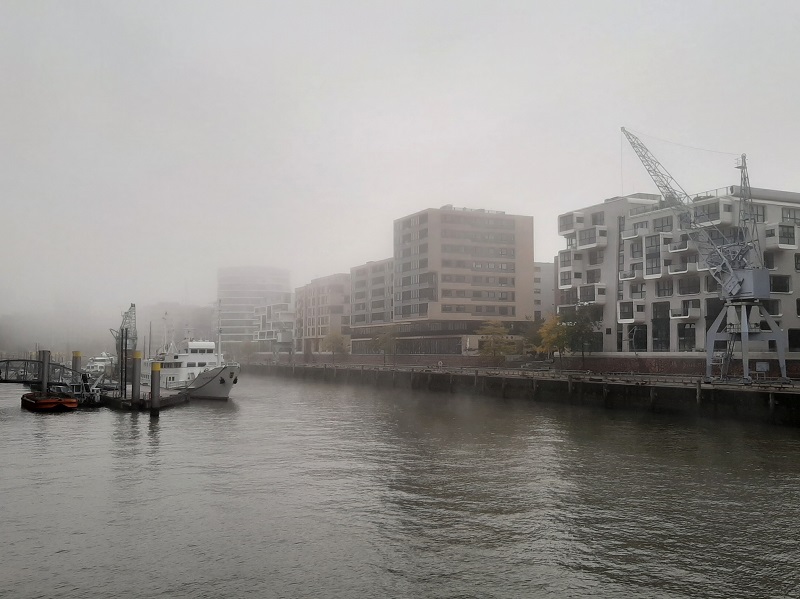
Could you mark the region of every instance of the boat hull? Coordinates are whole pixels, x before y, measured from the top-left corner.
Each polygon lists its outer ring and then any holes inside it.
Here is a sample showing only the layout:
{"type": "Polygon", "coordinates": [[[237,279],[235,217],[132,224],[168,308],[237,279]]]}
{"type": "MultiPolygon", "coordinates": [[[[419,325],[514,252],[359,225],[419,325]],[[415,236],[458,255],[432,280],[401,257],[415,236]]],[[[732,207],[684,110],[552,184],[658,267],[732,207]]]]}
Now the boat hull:
{"type": "Polygon", "coordinates": [[[60,412],[73,411],[77,409],[79,404],[78,400],[72,397],[51,395],[46,395],[33,392],[22,395],[21,401],[21,407],[30,411],[41,412],[60,412]]]}
{"type": "Polygon", "coordinates": [[[190,399],[200,399],[227,400],[229,397],[234,385],[238,383],[238,375],[241,368],[237,365],[230,365],[213,368],[199,374],[191,382],[186,389],[182,390],[182,393],[188,394],[190,399]]]}

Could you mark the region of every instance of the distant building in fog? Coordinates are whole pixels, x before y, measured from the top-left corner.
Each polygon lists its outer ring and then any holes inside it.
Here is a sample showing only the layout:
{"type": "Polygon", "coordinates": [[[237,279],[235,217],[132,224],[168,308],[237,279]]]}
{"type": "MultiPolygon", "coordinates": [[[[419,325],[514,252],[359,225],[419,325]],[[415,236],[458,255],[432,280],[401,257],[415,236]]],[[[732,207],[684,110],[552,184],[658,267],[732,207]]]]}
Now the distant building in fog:
{"type": "Polygon", "coordinates": [[[351,285],[350,274],[339,273],[312,280],[310,283],[295,290],[295,352],[307,355],[321,352],[321,341],[330,333],[338,333],[349,336],[350,308],[350,291],[351,285]]]}
{"type": "Polygon", "coordinates": [[[534,320],[541,320],[545,319],[549,316],[556,313],[556,279],[555,258],[553,262],[534,262],[534,309],[533,316],[534,320]]]}
{"type": "Polygon", "coordinates": [[[289,353],[293,351],[295,321],[295,305],[294,294],[290,292],[277,293],[270,303],[254,308],[257,322],[257,330],[254,336],[258,352],[268,352],[273,354],[284,353],[289,353]]]}
{"type": "Polygon", "coordinates": [[[281,294],[291,291],[289,270],[266,266],[253,266],[251,267],[230,267],[220,268],[218,272],[218,305],[222,344],[224,351],[235,351],[236,344],[253,340],[259,324],[255,311],[256,306],[265,306],[281,299],[281,294]]]}

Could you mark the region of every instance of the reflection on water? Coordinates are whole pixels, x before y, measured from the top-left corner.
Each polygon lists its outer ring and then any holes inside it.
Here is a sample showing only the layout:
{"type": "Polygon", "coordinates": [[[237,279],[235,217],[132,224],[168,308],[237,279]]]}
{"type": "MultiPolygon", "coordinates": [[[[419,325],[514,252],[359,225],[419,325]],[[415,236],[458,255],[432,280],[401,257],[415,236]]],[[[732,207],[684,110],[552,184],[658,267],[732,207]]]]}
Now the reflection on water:
{"type": "Polygon", "coordinates": [[[432,395],[243,377],[231,402],[198,402],[161,412],[161,417],[99,410],[55,415],[30,414],[19,409],[20,388],[0,385],[0,478],[3,482],[3,515],[0,525],[5,551],[0,566],[0,596],[139,597],[257,596],[262,597],[797,597],[800,526],[800,434],[794,430],[446,395],[432,395]]]}

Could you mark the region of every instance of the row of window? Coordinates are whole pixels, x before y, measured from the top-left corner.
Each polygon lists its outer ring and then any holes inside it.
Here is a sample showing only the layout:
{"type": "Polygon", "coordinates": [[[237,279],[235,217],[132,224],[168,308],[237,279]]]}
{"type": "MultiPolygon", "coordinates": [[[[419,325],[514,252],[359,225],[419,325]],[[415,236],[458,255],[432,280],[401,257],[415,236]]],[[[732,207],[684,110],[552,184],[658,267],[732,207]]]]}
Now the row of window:
{"type": "Polygon", "coordinates": [[[471,246],[446,244],[442,244],[441,248],[442,254],[462,254],[479,257],[515,257],[515,247],[493,247],[471,246]]]}
{"type": "Polygon", "coordinates": [[[467,239],[473,242],[480,243],[498,243],[510,245],[515,245],[515,235],[512,233],[494,233],[471,231],[467,231],[447,229],[443,229],[441,234],[442,238],[459,239],[467,239]]]}
{"type": "Polygon", "coordinates": [[[472,305],[458,304],[442,304],[441,309],[443,313],[463,313],[508,316],[516,316],[516,311],[515,306],[472,305]]]}
{"type": "Polygon", "coordinates": [[[441,294],[443,298],[451,298],[449,297],[464,298],[469,297],[475,300],[491,300],[498,299],[502,301],[515,301],[515,292],[470,290],[458,289],[442,289],[441,294]]]}

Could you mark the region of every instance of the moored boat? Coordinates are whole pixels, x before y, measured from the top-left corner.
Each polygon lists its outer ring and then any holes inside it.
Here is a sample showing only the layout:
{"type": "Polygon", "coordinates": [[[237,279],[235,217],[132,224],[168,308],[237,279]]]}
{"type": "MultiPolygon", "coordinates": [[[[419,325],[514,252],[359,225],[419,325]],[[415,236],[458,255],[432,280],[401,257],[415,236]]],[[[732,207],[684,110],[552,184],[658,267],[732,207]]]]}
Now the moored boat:
{"type": "Polygon", "coordinates": [[[23,395],[21,399],[21,407],[30,411],[43,412],[73,411],[78,408],[79,402],[77,398],[61,393],[43,393],[34,391],[23,395]]]}
{"type": "Polygon", "coordinates": [[[161,351],[153,358],[144,361],[142,366],[141,385],[150,386],[153,362],[160,365],[160,388],[188,395],[191,399],[206,399],[227,400],[233,387],[238,381],[240,367],[238,363],[225,363],[222,354],[216,352],[216,344],[212,341],[204,341],[186,340],[180,350],[173,345],[161,351]]]}

